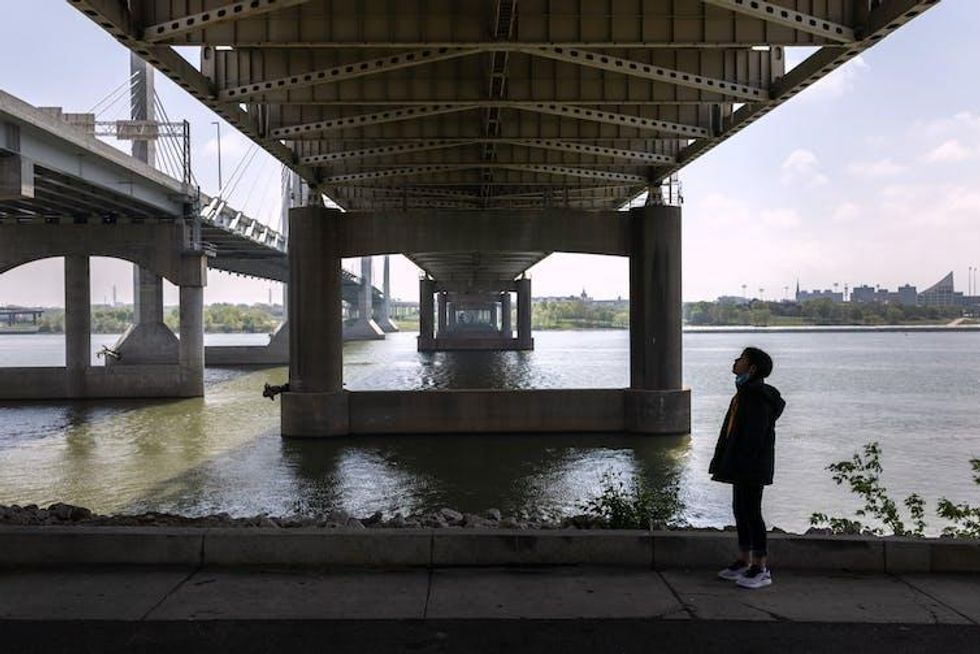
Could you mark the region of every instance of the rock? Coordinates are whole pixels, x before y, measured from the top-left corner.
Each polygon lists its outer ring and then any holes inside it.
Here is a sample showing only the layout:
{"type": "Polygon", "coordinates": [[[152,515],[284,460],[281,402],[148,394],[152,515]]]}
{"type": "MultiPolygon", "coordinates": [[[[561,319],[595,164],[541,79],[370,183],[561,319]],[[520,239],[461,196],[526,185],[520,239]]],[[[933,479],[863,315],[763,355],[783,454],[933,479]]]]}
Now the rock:
{"type": "Polygon", "coordinates": [[[512,517],[504,517],[499,522],[499,527],[505,529],[515,529],[520,528],[520,522],[516,518],[512,517]]]}
{"type": "Polygon", "coordinates": [[[359,520],[355,518],[349,518],[346,523],[346,527],[354,529],[362,529],[366,528],[364,524],[359,520]]]}
{"type": "Polygon", "coordinates": [[[560,526],[582,529],[586,529],[601,528],[604,524],[603,520],[596,516],[589,514],[577,514],[564,519],[560,526]]]}
{"type": "Polygon", "coordinates": [[[485,517],[490,520],[498,522],[502,519],[502,515],[500,510],[496,508],[491,508],[486,511],[485,517]]]}
{"type": "Polygon", "coordinates": [[[447,523],[457,523],[462,522],[464,518],[463,514],[450,508],[442,508],[438,513],[447,523]]]}
{"type": "Polygon", "coordinates": [[[266,516],[262,516],[256,526],[263,528],[279,528],[278,523],[266,516]]]}
{"type": "Polygon", "coordinates": [[[379,525],[383,520],[383,516],[382,512],[378,511],[369,517],[361,520],[364,526],[369,527],[379,525]]]}
{"type": "Polygon", "coordinates": [[[809,527],[804,533],[806,535],[832,535],[832,530],[828,528],[809,527]]]}
{"type": "Polygon", "coordinates": [[[385,524],[386,527],[395,528],[404,528],[409,525],[406,520],[401,513],[396,513],[394,517],[385,524]]]}
{"type": "Polygon", "coordinates": [[[495,522],[474,514],[467,513],[465,514],[462,526],[466,528],[495,528],[498,524],[495,522]]]}

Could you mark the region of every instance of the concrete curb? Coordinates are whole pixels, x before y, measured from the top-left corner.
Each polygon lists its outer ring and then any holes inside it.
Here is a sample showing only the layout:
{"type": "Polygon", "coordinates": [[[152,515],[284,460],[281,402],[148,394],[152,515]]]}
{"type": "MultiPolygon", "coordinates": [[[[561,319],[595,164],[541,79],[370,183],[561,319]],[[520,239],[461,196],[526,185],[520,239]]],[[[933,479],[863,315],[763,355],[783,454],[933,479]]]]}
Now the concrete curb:
{"type": "MultiPolygon", "coordinates": [[[[354,566],[359,567],[406,567],[588,565],[665,569],[676,568],[713,568],[731,559],[736,546],[734,533],[681,531],[656,532],[597,530],[410,529],[311,529],[100,527],[62,526],[37,527],[1,526],[0,531],[0,566],[140,565],[181,566],[243,566],[256,565],[306,567],[354,566]]],[[[925,539],[812,536],[774,534],[769,538],[772,564],[785,569],[879,573],[980,573],[980,540],[925,539]]]]}

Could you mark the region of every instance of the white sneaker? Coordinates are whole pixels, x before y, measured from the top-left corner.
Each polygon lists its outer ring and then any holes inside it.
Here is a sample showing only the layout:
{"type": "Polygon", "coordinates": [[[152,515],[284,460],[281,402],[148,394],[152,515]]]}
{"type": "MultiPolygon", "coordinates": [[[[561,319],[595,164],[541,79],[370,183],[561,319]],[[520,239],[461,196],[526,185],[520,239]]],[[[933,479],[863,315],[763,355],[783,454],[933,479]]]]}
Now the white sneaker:
{"type": "Polygon", "coordinates": [[[747,570],[736,580],[736,584],[740,587],[750,589],[757,589],[772,585],[772,577],[769,569],[753,565],[747,570]]]}
{"type": "Polygon", "coordinates": [[[734,581],[738,579],[749,569],[749,565],[741,561],[737,560],[729,566],[719,571],[717,576],[721,579],[730,581],[734,581]]]}

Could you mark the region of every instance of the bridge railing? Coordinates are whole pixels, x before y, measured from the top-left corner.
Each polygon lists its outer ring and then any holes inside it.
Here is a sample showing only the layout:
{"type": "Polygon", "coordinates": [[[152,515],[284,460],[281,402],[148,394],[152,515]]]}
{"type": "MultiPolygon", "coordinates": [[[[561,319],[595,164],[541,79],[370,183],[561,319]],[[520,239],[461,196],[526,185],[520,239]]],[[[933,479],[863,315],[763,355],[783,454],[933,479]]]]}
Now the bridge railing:
{"type": "Polygon", "coordinates": [[[254,242],[281,252],[285,253],[287,249],[287,241],[286,236],[253,218],[231,207],[226,200],[220,197],[212,198],[202,194],[201,199],[202,208],[200,215],[204,222],[237,234],[254,242]]]}

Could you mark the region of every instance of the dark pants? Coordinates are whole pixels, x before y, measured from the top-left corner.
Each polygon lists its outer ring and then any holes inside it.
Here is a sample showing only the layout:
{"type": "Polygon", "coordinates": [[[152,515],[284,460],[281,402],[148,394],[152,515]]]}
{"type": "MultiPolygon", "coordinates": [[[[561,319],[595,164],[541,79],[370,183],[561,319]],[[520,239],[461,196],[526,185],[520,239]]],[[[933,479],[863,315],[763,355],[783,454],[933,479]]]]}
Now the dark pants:
{"type": "Polygon", "coordinates": [[[733,509],[736,522],[739,546],[741,551],[750,551],[754,556],[761,557],[767,555],[767,541],[766,526],[762,516],[761,505],[764,485],[734,483],[733,488],[733,509]]]}

